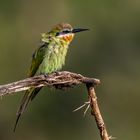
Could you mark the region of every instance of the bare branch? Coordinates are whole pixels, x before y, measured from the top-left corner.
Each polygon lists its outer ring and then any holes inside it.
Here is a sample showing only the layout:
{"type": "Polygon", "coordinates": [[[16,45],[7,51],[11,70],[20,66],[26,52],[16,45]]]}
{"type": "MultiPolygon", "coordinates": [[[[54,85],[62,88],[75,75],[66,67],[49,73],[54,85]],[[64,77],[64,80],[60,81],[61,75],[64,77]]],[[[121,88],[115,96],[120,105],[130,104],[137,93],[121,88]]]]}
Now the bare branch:
{"type": "Polygon", "coordinates": [[[94,83],[92,84],[96,85],[100,83],[100,80],[93,78],[88,78],[83,76],[79,74],[74,73],[66,71],[62,71],[62,72],[53,73],[49,75],[40,75],[24,79],[25,80],[22,80],[8,84],[4,85],[0,85],[0,96],[17,92],[27,90],[32,87],[38,88],[37,87],[49,86],[53,86],[57,88],[61,88],[68,87],[79,84],[84,83],[94,83]]]}
{"type": "Polygon", "coordinates": [[[107,130],[105,126],[104,120],[103,119],[98,105],[97,98],[95,91],[94,86],[93,84],[86,84],[87,86],[88,93],[90,102],[91,110],[91,114],[94,115],[96,122],[97,125],[100,132],[100,137],[101,135],[102,140],[109,140],[110,138],[108,135],[107,130]]]}
{"type": "Polygon", "coordinates": [[[101,84],[99,79],[85,77],[80,74],[78,74],[66,71],[61,71],[63,72],[58,72],[47,75],[40,75],[28,78],[15,82],[4,85],[0,85],[0,96],[1,96],[14,93],[21,91],[27,90],[33,87],[35,88],[40,87],[48,86],[62,89],[62,88],[71,87],[75,85],[84,84],[86,84],[88,92],[88,96],[89,98],[92,115],[96,116],[95,117],[96,123],[100,132],[100,135],[102,140],[109,140],[110,138],[108,135],[103,119],[98,106],[96,94],[94,89],[95,85],[101,84]]]}

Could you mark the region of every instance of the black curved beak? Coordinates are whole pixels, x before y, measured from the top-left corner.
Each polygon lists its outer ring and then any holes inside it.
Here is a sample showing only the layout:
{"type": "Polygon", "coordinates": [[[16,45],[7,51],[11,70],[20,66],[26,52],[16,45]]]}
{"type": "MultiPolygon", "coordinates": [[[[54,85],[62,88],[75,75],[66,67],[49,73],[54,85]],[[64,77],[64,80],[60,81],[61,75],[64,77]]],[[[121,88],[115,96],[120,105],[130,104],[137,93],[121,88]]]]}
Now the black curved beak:
{"type": "Polygon", "coordinates": [[[89,30],[90,29],[88,29],[76,28],[78,29],[74,29],[73,28],[72,33],[76,33],[89,30]]]}

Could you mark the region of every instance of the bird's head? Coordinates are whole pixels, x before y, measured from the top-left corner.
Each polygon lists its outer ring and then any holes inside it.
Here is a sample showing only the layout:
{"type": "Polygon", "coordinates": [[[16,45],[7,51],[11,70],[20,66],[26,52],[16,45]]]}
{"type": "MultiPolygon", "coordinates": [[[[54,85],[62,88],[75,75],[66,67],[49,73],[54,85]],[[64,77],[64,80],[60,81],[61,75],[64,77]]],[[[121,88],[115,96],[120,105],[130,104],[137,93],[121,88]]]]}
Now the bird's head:
{"type": "Polygon", "coordinates": [[[73,39],[74,35],[79,32],[88,30],[89,29],[85,29],[79,28],[73,29],[71,25],[67,23],[61,23],[59,24],[58,24],[52,28],[52,29],[49,33],[58,38],[65,41],[65,42],[70,43],[73,39]]]}

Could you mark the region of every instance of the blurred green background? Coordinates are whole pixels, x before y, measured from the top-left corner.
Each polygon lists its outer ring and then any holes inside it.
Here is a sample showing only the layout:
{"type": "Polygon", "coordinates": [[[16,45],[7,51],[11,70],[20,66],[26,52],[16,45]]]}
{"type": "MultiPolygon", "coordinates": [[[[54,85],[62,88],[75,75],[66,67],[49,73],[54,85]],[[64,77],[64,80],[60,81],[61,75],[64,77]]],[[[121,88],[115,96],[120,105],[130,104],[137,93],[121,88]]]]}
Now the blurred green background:
{"type": "MultiPolygon", "coordinates": [[[[116,137],[120,140],[139,140],[140,138],[140,86],[140,12],[140,0],[88,0],[84,1],[78,0],[50,0],[0,0],[0,84],[4,84],[25,78],[28,69],[30,65],[31,57],[34,49],[38,46],[40,38],[40,34],[49,30],[54,25],[60,22],[67,22],[71,24],[75,27],[91,28],[89,32],[84,32],[77,35],[71,45],[66,62],[66,66],[62,69],[79,73],[91,77],[99,78],[102,82],[102,84],[96,88],[98,99],[102,113],[110,135],[116,137]]],[[[87,113],[86,117],[83,117],[83,109],[73,114],[72,110],[87,100],[87,95],[85,87],[83,85],[63,91],[44,88],[35,100],[30,105],[26,112],[20,120],[16,133],[11,132],[15,121],[15,114],[22,94],[16,94],[3,97],[0,101],[0,140],[74,140],[93,140],[99,140],[100,138],[94,119],[90,114],[90,112],[87,113]]]]}

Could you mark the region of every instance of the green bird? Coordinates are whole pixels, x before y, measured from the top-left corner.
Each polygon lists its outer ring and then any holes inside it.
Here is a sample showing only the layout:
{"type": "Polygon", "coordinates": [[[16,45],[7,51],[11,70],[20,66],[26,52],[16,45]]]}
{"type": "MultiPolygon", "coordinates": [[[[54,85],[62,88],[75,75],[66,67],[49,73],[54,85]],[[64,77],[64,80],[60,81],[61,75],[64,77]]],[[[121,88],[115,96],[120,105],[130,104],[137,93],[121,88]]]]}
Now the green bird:
{"type": "MultiPolygon", "coordinates": [[[[45,33],[42,34],[42,38],[41,41],[42,45],[37,48],[33,54],[32,59],[32,60],[29,72],[28,77],[32,77],[35,75],[44,74],[48,74],[59,71],[65,63],[65,59],[69,46],[70,42],[72,41],[75,34],[79,32],[88,30],[89,29],[76,28],[78,29],[73,29],[71,25],[67,23],[60,23],[52,28],[49,32],[45,33]]],[[[41,88],[30,88],[30,89],[26,91],[22,99],[19,107],[17,111],[17,116],[14,128],[14,133],[19,120],[19,119],[24,112],[28,105],[30,101],[32,101],[36,95],[37,95],[41,88]]]]}

